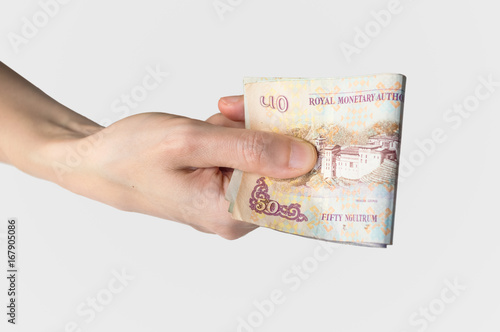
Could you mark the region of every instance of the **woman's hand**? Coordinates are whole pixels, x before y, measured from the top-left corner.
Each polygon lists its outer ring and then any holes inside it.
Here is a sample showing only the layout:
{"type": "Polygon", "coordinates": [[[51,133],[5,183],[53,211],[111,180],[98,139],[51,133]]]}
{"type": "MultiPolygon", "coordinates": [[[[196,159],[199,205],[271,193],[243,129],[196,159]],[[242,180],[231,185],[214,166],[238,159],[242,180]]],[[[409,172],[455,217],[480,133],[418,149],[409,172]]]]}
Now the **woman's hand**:
{"type": "Polygon", "coordinates": [[[146,113],[127,117],[105,128],[58,103],[5,65],[0,62],[0,162],[8,163],[31,175],[54,182],[74,192],[124,210],[142,213],[184,223],[204,232],[215,233],[229,239],[235,239],[254,229],[254,225],[232,219],[228,211],[228,203],[224,198],[233,168],[278,178],[296,177],[308,172],[316,163],[316,150],[310,143],[288,136],[244,129],[243,96],[223,97],[219,102],[220,113],[204,121],[163,113],[146,113]]]}
{"type": "Polygon", "coordinates": [[[254,229],[255,225],[232,219],[228,210],[229,203],[224,198],[232,173],[232,168],[279,178],[295,177],[308,172],[314,166],[316,159],[316,149],[307,142],[288,136],[244,129],[243,96],[221,98],[219,105],[221,112],[203,121],[162,113],[148,113],[131,116],[123,119],[86,137],[59,144],[56,151],[72,151],[85,150],[76,146],[93,146],[76,169],[61,174],[61,185],[77,193],[127,211],[138,212],[184,223],[204,232],[215,233],[229,239],[238,238],[254,229]]]}

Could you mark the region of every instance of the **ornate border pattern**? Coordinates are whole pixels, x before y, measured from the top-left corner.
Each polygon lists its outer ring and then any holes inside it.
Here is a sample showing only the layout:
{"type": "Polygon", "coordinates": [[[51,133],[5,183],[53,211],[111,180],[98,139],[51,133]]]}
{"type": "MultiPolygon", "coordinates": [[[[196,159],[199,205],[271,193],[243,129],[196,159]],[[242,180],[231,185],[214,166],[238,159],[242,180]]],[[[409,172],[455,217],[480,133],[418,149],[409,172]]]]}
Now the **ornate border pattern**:
{"type": "Polygon", "coordinates": [[[265,181],[265,177],[261,177],[256,181],[257,185],[254,188],[249,199],[250,209],[258,213],[285,218],[292,221],[301,222],[308,221],[308,218],[300,212],[301,205],[297,203],[293,203],[289,205],[283,205],[274,200],[271,200],[268,191],[268,187],[265,181]]]}

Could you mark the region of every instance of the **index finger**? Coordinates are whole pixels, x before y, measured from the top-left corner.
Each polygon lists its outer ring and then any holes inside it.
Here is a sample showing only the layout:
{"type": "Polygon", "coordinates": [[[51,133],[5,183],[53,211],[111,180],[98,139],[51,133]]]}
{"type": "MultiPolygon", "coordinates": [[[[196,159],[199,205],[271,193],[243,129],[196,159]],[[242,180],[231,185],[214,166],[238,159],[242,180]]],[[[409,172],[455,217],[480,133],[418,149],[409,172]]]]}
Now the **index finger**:
{"type": "Polygon", "coordinates": [[[245,121],[244,106],[244,95],[237,95],[235,96],[229,96],[220,98],[218,105],[220,111],[224,116],[233,121],[245,121]]]}

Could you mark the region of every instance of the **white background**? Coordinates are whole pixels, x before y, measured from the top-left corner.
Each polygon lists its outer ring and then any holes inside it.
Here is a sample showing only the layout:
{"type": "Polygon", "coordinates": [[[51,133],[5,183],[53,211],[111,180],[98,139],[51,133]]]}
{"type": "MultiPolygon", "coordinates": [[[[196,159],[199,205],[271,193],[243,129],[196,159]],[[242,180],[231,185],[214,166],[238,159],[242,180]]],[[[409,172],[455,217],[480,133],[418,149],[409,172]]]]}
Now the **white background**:
{"type": "MultiPolygon", "coordinates": [[[[500,59],[498,7],[495,1],[401,1],[399,10],[383,28],[376,24],[372,12],[387,10],[389,1],[329,1],[323,0],[293,1],[230,1],[231,10],[218,15],[213,0],[193,1],[69,1],[17,50],[9,41],[9,33],[21,34],[24,16],[33,23],[33,15],[42,10],[37,0],[2,1],[0,8],[0,59],[63,104],[95,121],[118,120],[121,115],[112,111],[111,103],[141,83],[149,67],[158,67],[171,74],[128,114],[158,111],[205,119],[217,111],[217,100],[222,96],[242,93],[243,76],[335,77],[399,71],[408,77],[401,158],[414,166],[400,183],[393,246],[385,250],[333,245],[327,260],[318,263],[313,256],[319,242],[261,228],[235,242],[204,234],[180,224],[134,213],[126,213],[65,191],[56,185],[28,176],[8,165],[0,165],[0,234],[5,234],[7,217],[20,219],[19,325],[13,327],[6,323],[7,279],[0,278],[1,331],[64,331],[67,324],[74,321],[82,331],[384,331],[498,331],[500,327],[499,213],[498,136],[500,86],[464,117],[452,123],[444,117],[452,106],[472,102],[481,77],[500,82],[500,59]],[[135,278],[91,319],[76,312],[91,297],[104,296],[115,271],[124,270],[135,278]],[[348,59],[341,51],[342,42],[354,45],[357,33],[370,28],[371,40],[348,59]],[[283,292],[283,301],[264,317],[253,302],[266,303],[274,291],[283,292]],[[446,133],[446,140],[424,154],[418,143],[429,139],[438,127],[446,133]],[[294,266],[304,266],[311,272],[297,284],[286,280],[294,266]],[[447,280],[462,285],[452,301],[447,280]],[[423,318],[420,310],[430,307],[431,318],[423,318]],[[254,326],[242,327],[242,319],[254,326]]],[[[6,271],[5,237],[1,238],[0,267],[6,271]]]]}

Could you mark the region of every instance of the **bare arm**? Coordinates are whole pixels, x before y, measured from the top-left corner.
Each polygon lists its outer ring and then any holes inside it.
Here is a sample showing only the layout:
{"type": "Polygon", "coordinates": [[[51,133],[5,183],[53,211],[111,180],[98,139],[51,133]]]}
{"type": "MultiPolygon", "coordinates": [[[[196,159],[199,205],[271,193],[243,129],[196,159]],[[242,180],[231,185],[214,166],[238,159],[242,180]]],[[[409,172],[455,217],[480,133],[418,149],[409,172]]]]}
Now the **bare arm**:
{"type": "Polygon", "coordinates": [[[49,180],[55,181],[50,161],[54,161],[51,148],[59,143],[84,137],[103,129],[99,125],[62,105],[57,102],[1,62],[0,63],[0,162],[11,164],[31,175],[49,180]]]}
{"type": "Polygon", "coordinates": [[[165,113],[145,113],[127,117],[104,128],[55,101],[0,62],[0,161],[10,164],[31,175],[54,182],[76,193],[126,211],[138,212],[184,223],[204,232],[215,233],[230,239],[238,238],[254,229],[254,225],[232,219],[228,211],[228,202],[223,198],[234,167],[246,171],[279,178],[295,177],[310,171],[316,162],[316,150],[310,143],[288,136],[244,129],[243,96],[223,97],[218,104],[221,114],[217,114],[205,121],[201,121],[165,113]]]}

